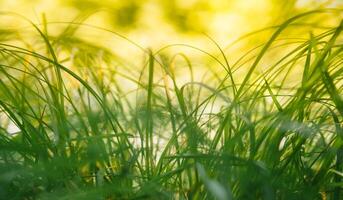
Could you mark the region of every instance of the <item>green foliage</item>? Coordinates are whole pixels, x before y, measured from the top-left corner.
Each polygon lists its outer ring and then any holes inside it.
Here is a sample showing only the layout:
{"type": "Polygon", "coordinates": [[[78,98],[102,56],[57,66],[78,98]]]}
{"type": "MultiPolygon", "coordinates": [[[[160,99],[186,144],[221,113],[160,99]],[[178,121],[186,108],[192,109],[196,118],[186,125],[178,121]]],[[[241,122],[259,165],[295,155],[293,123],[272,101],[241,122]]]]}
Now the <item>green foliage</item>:
{"type": "MultiPolygon", "coordinates": [[[[49,24],[45,22],[41,25],[29,22],[36,35],[28,34],[27,39],[20,34],[23,30],[0,30],[0,199],[288,199],[342,199],[343,106],[342,91],[343,69],[342,22],[338,22],[334,27],[315,27],[305,23],[313,16],[329,15],[336,19],[343,13],[339,10],[316,10],[298,15],[271,29],[273,33],[263,44],[247,51],[235,61],[226,57],[226,51],[212,40],[220,52],[219,56],[188,45],[170,45],[155,52],[138,47],[145,56],[142,66],[134,66],[124,61],[110,49],[79,38],[77,32],[84,27],[98,29],[93,26],[77,22],[65,24],[64,29],[55,35],[48,33],[49,24]],[[205,62],[193,60],[181,51],[174,54],[167,51],[179,46],[203,54],[205,62]],[[293,33],[298,34],[299,24],[306,28],[306,39],[286,37],[293,33]]],[[[239,42],[258,34],[257,32],[242,38],[239,42]]],[[[116,33],[112,33],[128,41],[128,46],[133,43],[116,33]]]]}

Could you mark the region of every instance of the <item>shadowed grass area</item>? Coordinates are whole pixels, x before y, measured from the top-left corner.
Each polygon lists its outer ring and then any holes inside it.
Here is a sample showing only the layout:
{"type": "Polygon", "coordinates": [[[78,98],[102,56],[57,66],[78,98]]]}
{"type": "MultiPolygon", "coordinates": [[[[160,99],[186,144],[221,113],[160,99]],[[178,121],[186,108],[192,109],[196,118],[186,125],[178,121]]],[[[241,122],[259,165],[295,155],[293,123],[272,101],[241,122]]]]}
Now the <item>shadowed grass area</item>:
{"type": "MultiPolygon", "coordinates": [[[[102,32],[109,31],[77,21],[70,23],[57,23],[64,28],[56,35],[50,34],[47,29],[51,24],[44,22],[39,25],[30,22],[32,28],[1,31],[0,37],[0,198],[7,199],[231,199],[341,199],[343,150],[343,101],[342,96],[343,54],[342,35],[343,23],[338,21],[333,27],[317,27],[305,24],[312,16],[329,15],[337,19],[342,14],[340,10],[317,10],[297,15],[278,26],[267,29],[273,31],[268,40],[250,50],[246,50],[238,58],[231,58],[213,39],[208,40],[218,47],[219,55],[187,44],[169,45],[157,51],[147,50],[116,33],[112,32],[138,49],[144,56],[125,60],[105,46],[89,42],[78,37],[78,30],[86,27],[102,32]],[[204,60],[194,60],[180,50],[185,49],[201,54],[204,60]],[[305,36],[291,37],[303,21],[305,36]],[[176,53],[171,53],[173,48],[179,48],[176,53]],[[28,36],[19,35],[23,30],[28,36]],[[134,64],[138,59],[141,65],[134,64]]],[[[240,38],[238,43],[259,32],[240,38]]]]}

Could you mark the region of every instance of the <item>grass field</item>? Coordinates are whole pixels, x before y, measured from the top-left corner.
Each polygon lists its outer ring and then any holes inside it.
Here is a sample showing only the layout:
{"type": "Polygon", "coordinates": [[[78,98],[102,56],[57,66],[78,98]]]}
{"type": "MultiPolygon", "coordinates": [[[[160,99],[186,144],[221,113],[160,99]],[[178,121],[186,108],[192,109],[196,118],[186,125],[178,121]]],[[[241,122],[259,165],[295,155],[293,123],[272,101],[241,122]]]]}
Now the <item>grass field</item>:
{"type": "Polygon", "coordinates": [[[45,22],[37,24],[15,14],[8,13],[2,14],[27,22],[24,29],[0,29],[0,199],[243,199],[310,199],[343,199],[343,122],[343,32],[342,9],[311,11],[294,16],[278,26],[268,27],[244,36],[228,47],[222,47],[209,37],[208,42],[217,48],[215,52],[187,44],[168,45],[160,49],[149,49],[142,47],[120,34],[78,21],[56,24],[45,22]],[[99,33],[110,34],[140,52],[122,57],[103,44],[88,41],[78,36],[80,30],[91,29],[99,33]],[[235,53],[228,55],[228,49],[253,37],[259,37],[261,33],[268,36],[260,38],[259,43],[249,49],[235,49],[235,53]],[[323,15],[332,19],[329,25],[323,26],[316,23],[323,15]],[[182,50],[194,52],[202,58],[187,55],[182,50]],[[55,25],[59,27],[57,34],[48,30],[55,25]]]}

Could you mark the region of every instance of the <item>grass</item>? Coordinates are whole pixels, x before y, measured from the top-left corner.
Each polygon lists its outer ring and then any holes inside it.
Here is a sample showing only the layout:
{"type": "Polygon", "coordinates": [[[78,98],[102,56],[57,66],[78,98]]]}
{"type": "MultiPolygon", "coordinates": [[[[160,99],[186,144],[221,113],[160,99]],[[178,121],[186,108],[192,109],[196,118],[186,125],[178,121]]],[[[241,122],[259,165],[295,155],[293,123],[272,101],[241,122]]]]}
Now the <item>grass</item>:
{"type": "MultiPolygon", "coordinates": [[[[0,199],[235,199],[342,199],[343,131],[342,67],[343,61],[342,31],[343,23],[338,21],[340,10],[317,10],[297,15],[278,26],[256,32],[239,39],[238,43],[267,30],[274,32],[265,41],[235,58],[230,58],[215,40],[210,40],[218,49],[219,54],[209,52],[187,44],[169,45],[157,51],[147,50],[136,45],[146,56],[140,66],[135,66],[128,60],[123,60],[111,50],[79,38],[77,30],[86,27],[102,32],[109,31],[77,21],[65,24],[59,34],[53,35],[48,32],[49,23],[45,21],[40,25],[29,22],[36,34],[25,37],[20,37],[21,29],[1,30],[0,47],[0,199]],[[335,26],[320,28],[312,26],[305,29],[306,37],[300,37],[299,27],[307,27],[306,20],[326,14],[336,19],[335,26]],[[194,60],[183,53],[172,54],[167,51],[177,47],[188,49],[201,54],[205,61],[194,60]],[[295,38],[285,37],[295,33],[295,38]]],[[[115,32],[111,33],[124,39],[129,40],[115,32]]]]}

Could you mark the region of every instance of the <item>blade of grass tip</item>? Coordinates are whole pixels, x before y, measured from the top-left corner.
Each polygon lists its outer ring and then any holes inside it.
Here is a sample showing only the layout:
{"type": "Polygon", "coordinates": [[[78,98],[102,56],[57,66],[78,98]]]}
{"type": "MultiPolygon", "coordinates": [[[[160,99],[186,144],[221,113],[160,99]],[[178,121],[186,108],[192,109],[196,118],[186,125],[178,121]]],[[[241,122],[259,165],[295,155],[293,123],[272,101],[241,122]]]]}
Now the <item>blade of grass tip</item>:
{"type": "Polygon", "coordinates": [[[314,43],[314,41],[315,43],[313,34],[311,31],[310,36],[310,40],[308,44],[306,57],[305,64],[303,72],[302,81],[302,87],[304,87],[305,83],[306,83],[309,76],[311,60],[312,50],[312,46],[314,43]]]}
{"type": "Polygon", "coordinates": [[[338,110],[341,116],[343,116],[343,101],[340,96],[332,79],[328,71],[328,65],[329,64],[325,63],[325,59],[331,50],[334,43],[342,31],[343,29],[343,20],[342,20],[337,28],[335,32],[325,47],[323,51],[323,52],[318,60],[315,64],[315,68],[320,68],[321,72],[321,76],[325,86],[330,96],[337,107],[338,110]]]}
{"type": "Polygon", "coordinates": [[[283,108],[282,107],[278,101],[275,95],[274,95],[272,90],[269,84],[265,78],[264,77],[265,86],[266,86],[269,93],[273,101],[279,112],[283,112],[283,108]]]}
{"type": "MultiPolygon", "coordinates": [[[[65,38],[63,37],[69,37],[73,36],[80,26],[76,25],[75,25],[72,23],[68,23],[67,27],[61,32],[53,43],[57,43],[62,40],[65,38]]],[[[81,14],[75,17],[75,18],[71,21],[75,23],[79,23],[81,24],[83,22],[93,14],[93,12],[86,12],[85,14],[81,14]]]]}
{"type": "Polygon", "coordinates": [[[264,46],[249,69],[240,86],[238,89],[237,93],[232,103],[224,117],[224,121],[223,122],[218,129],[214,139],[211,145],[211,149],[215,149],[219,141],[221,134],[225,127],[228,121],[231,117],[231,111],[235,106],[235,105],[239,100],[239,98],[244,90],[245,86],[250,78],[253,72],[269,48],[276,39],[282,32],[284,30],[293,22],[301,18],[312,14],[317,13],[325,12],[325,10],[315,10],[313,11],[306,12],[295,16],[287,20],[282,24],[281,24],[268,41],[264,46]]]}
{"type": "Polygon", "coordinates": [[[43,31],[41,31],[45,33],[44,34],[48,36],[48,33],[47,22],[45,13],[42,13],[42,19],[43,31]]]}
{"type": "Polygon", "coordinates": [[[312,32],[310,34],[310,40],[308,43],[306,58],[303,72],[302,76],[301,87],[299,93],[301,94],[296,96],[299,96],[300,103],[299,104],[299,116],[298,118],[300,122],[302,122],[304,118],[304,114],[305,98],[307,93],[307,89],[305,87],[309,77],[311,61],[312,50],[312,46],[314,43],[314,38],[312,32]]]}
{"type": "Polygon", "coordinates": [[[227,58],[223,50],[220,46],[213,38],[206,34],[205,34],[207,37],[208,38],[214,43],[219,50],[225,62],[227,69],[227,71],[231,80],[232,85],[233,89],[233,95],[235,98],[235,94],[237,93],[237,91],[236,85],[233,78],[233,74],[227,58]]]}
{"type": "Polygon", "coordinates": [[[148,80],[148,86],[147,91],[148,89],[147,102],[147,111],[146,126],[145,145],[146,151],[145,155],[148,178],[149,179],[152,174],[153,170],[153,128],[152,107],[153,84],[154,68],[154,59],[152,53],[150,49],[149,58],[149,66],[148,71],[149,69],[148,80]]]}
{"type": "MultiPolygon", "coordinates": [[[[112,128],[115,133],[118,133],[118,127],[121,133],[125,132],[122,126],[119,122],[117,118],[111,113],[110,108],[106,107],[101,98],[97,93],[88,83],[75,73],[61,64],[57,63],[53,60],[42,55],[38,54],[34,52],[27,52],[23,51],[25,52],[20,52],[20,53],[32,56],[50,63],[52,63],[59,66],[59,68],[78,81],[94,96],[96,100],[104,111],[104,112],[106,116],[109,120],[109,122],[112,128]],[[114,124],[113,122],[111,119],[114,119],[114,124]],[[115,124],[116,125],[118,126],[116,128],[115,124]]],[[[120,147],[124,146],[123,145],[124,140],[128,146],[129,145],[131,151],[133,149],[132,145],[128,140],[127,138],[123,137],[119,134],[116,138],[120,147]]],[[[123,152],[123,157],[126,158],[125,154],[123,152]]]]}
{"type": "MultiPolygon", "coordinates": [[[[33,26],[43,39],[46,45],[51,56],[55,63],[59,63],[58,60],[58,59],[52,46],[48,37],[47,22],[45,14],[43,12],[42,16],[43,26],[43,31],[35,24],[33,22],[29,21],[31,24],[33,26]]],[[[63,80],[59,66],[54,64],[55,74],[57,77],[57,83],[59,91],[63,92],[63,80]]],[[[64,104],[63,103],[64,100],[63,95],[59,95],[59,99],[61,106],[62,108],[64,104]]],[[[64,108],[63,111],[64,113],[64,108]]]]}
{"type": "Polygon", "coordinates": [[[179,56],[186,62],[188,69],[189,67],[191,81],[194,81],[194,75],[193,66],[189,58],[183,53],[178,53],[171,58],[171,62],[175,62],[174,61],[178,55],[179,56]]]}
{"type": "MultiPolygon", "coordinates": [[[[178,53],[172,57],[170,63],[171,63],[170,65],[171,67],[170,72],[174,77],[174,64],[177,56],[181,56],[182,59],[184,59],[190,72],[190,78],[193,83],[194,79],[194,75],[193,66],[190,60],[185,54],[181,53],[178,53]]],[[[194,94],[194,88],[192,85],[191,90],[191,92],[189,92],[189,96],[190,94],[191,96],[193,92],[194,94]]],[[[192,97],[190,96],[190,100],[192,97]]]]}
{"type": "Polygon", "coordinates": [[[223,67],[224,70],[227,71],[225,64],[222,63],[217,57],[206,51],[205,51],[202,49],[195,46],[190,45],[186,44],[173,44],[171,45],[167,45],[159,49],[156,54],[162,52],[162,51],[172,47],[180,46],[189,48],[200,52],[203,53],[203,54],[208,56],[216,62],[222,67],[223,67]]]}
{"type": "Polygon", "coordinates": [[[282,32],[284,30],[293,22],[299,19],[300,18],[316,13],[325,12],[322,10],[316,10],[312,11],[306,12],[295,16],[287,20],[282,24],[278,27],[278,28],[273,34],[268,41],[264,46],[249,69],[240,86],[238,89],[236,97],[234,100],[234,102],[236,102],[243,91],[244,88],[251,76],[253,72],[261,60],[262,58],[266,53],[269,48],[276,39],[282,32]]]}
{"type": "MultiPolygon", "coordinates": [[[[142,46],[125,36],[117,32],[101,27],[90,24],[83,23],[79,22],[74,22],[74,21],[72,22],[68,22],[68,24],[69,24],[86,27],[92,28],[110,33],[118,37],[123,39],[135,47],[136,47],[140,50],[145,54],[149,55],[150,54],[149,50],[148,50],[142,46]]],[[[157,63],[162,64],[158,59],[157,60],[154,53],[152,56],[152,57],[157,63]]],[[[22,16],[15,13],[9,13],[14,15],[19,16],[27,20],[26,18],[22,16]]],[[[66,22],[55,22],[53,23],[59,24],[63,24],[66,22]]],[[[1,11],[0,13],[1,15],[1,11]]]]}
{"type": "Polygon", "coordinates": [[[182,115],[185,119],[187,116],[187,109],[184,98],[180,89],[177,85],[175,75],[175,59],[173,59],[170,64],[170,69],[169,69],[171,80],[172,78],[173,85],[175,92],[180,108],[182,115]]]}

